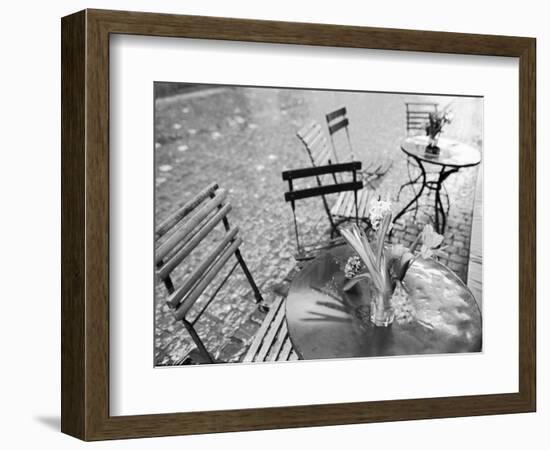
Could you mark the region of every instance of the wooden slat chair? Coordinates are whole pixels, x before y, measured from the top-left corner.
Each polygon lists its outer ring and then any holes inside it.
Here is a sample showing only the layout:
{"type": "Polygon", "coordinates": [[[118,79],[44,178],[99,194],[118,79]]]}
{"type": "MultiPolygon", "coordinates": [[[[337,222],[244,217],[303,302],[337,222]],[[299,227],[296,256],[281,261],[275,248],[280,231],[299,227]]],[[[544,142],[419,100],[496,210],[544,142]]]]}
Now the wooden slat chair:
{"type": "Polygon", "coordinates": [[[285,317],[285,306],[286,296],[278,295],[271,305],[269,310],[245,356],[243,362],[286,361],[298,360],[298,356],[294,350],[289,337],[285,317]]]}
{"type": "Polygon", "coordinates": [[[351,162],[283,171],[282,176],[283,180],[288,182],[288,191],[284,194],[285,200],[291,204],[297,248],[296,260],[313,259],[319,250],[342,243],[341,239],[333,239],[337,234],[337,228],[347,217],[338,221],[334,220],[331,214],[327,213],[331,227],[331,241],[304,244],[300,238],[298,223],[296,213],[296,201],[314,197],[321,197],[326,211],[328,209],[326,196],[333,194],[347,194],[351,199],[349,210],[347,216],[353,216],[357,224],[360,220],[359,211],[360,206],[366,208],[367,203],[360,203],[358,192],[363,189],[363,180],[358,180],[357,173],[361,168],[361,161],[351,162]],[[344,175],[346,172],[351,176],[351,181],[336,181],[332,184],[319,184],[319,177],[325,175],[344,175]],[[317,182],[317,186],[299,189],[295,189],[294,184],[295,179],[314,178],[317,182]]]}
{"type": "Polygon", "coordinates": [[[168,294],[167,303],[172,308],[176,320],[181,321],[196,345],[199,355],[200,362],[211,363],[216,362],[198,335],[195,326],[237,267],[240,266],[253,291],[256,301],[262,309],[266,310],[261,294],[239,250],[242,241],[238,227],[231,228],[226,215],[231,211],[231,205],[226,202],[228,193],[214,182],[176,211],[156,228],[155,264],[157,277],[163,282],[168,294]],[[188,257],[203,242],[214,247],[178,285],[174,284],[172,274],[177,267],[188,262],[188,257]],[[221,240],[213,241],[211,232],[221,224],[224,230],[221,240]],[[214,287],[219,276],[229,265],[232,256],[236,259],[221,281],[214,287]],[[197,305],[198,311],[194,307],[198,300],[206,293],[210,295],[202,305],[197,305]],[[188,320],[187,315],[193,307],[193,320],[188,320]],[[208,289],[214,286],[213,292],[208,289]]]}
{"type": "Polygon", "coordinates": [[[405,102],[406,112],[406,127],[407,135],[411,136],[414,135],[425,135],[426,133],[425,129],[429,119],[429,114],[438,112],[438,104],[433,102],[405,102]]]}
{"type": "MultiPolygon", "coordinates": [[[[329,145],[320,125],[314,121],[297,132],[297,136],[303,144],[309,159],[313,167],[319,167],[332,164],[337,163],[334,153],[329,145]]],[[[355,217],[354,203],[355,199],[351,192],[342,192],[330,208],[324,196],[323,203],[331,224],[334,222],[333,217],[338,222],[354,219],[355,217]]],[[[369,188],[365,187],[357,193],[358,197],[359,211],[359,219],[365,222],[368,215],[368,206],[373,193],[369,188]]],[[[327,182],[327,176],[316,176],[317,185],[321,186],[327,182]]],[[[329,182],[332,181],[336,183],[340,182],[338,173],[333,173],[328,176],[329,182]]]]}
{"type": "Polygon", "coordinates": [[[311,160],[314,165],[321,166],[337,163],[339,162],[336,155],[331,146],[329,146],[328,141],[320,125],[315,121],[312,122],[300,129],[296,134],[305,147],[311,160]]]}
{"type": "MultiPolygon", "coordinates": [[[[349,130],[349,120],[347,116],[347,110],[345,106],[329,113],[325,117],[334,154],[336,151],[336,146],[334,136],[343,130],[345,131],[347,146],[352,160],[355,160],[354,152],[349,130]]],[[[381,159],[369,161],[363,171],[366,180],[379,178],[385,175],[390,169],[394,161],[387,159],[381,159]]]]}

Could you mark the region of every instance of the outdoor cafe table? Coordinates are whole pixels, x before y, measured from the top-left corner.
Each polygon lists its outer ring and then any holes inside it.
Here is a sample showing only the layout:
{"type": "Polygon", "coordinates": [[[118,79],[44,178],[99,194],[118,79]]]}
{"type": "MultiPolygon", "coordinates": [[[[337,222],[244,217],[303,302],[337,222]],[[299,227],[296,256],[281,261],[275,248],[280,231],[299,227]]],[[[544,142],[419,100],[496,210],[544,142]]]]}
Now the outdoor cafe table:
{"type": "Polygon", "coordinates": [[[403,281],[416,311],[414,320],[406,325],[395,322],[387,328],[375,327],[368,321],[369,299],[364,298],[369,289],[360,283],[348,293],[341,290],[345,280],[343,269],[348,258],[354,252],[345,244],[322,253],[303,268],[291,283],[286,303],[286,320],[290,338],[294,348],[300,359],[314,359],[448,353],[481,351],[482,323],[480,310],[472,294],[460,279],[445,266],[433,260],[418,259],[410,268],[403,281]]]}
{"type": "MultiPolygon", "coordinates": [[[[422,172],[419,177],[402,185],[400,191],[406,186],[413,186],[420,178],[420,187],[413,198],[394,218],[394,224],[402,215],[419,206],[419,200],[424,192],[435,191],[434,210],[434,223],[436,231],[443,235],[446,225],[446,214],[441,197],[441,190],[446,179],[452,174],[457,172],[461,169],[478,165],[481,161],[481,154],[478,150],[470,146],[450,139],[440,138],[438,144],[440,151],[437,156],[426,152],[428,141],[428,136],[415,136],[404,139],[401,143],[401,149],[408,158],[413,158],[422,172]],[[428,179],[425,163],[440,167],[437,179],[428,179]]],[[[447,214],[450,207],[449,199],[447,197],[447,214]]]]}

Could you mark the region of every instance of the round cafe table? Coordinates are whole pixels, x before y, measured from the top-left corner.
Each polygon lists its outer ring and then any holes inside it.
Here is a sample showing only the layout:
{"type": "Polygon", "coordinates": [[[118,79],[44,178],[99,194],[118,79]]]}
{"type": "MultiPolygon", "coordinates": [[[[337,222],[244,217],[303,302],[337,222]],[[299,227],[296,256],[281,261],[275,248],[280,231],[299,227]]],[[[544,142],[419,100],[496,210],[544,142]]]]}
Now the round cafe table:
{"type": "Polygon", "coordinates": [[[316,359],[471,352],[481,352],[482,338],[482,320],[479,308],[471,292],[457,276],[445,266],[433,260],[418,259],[410,268],[404,280],[404,284],[416,312],[412,322],[400,325],[396,320],[389,328],[376,327],[369,322],[369,286],[361,282],[348,292],[341,290],[346,278],[343,272],[346,261],[354,252],[346,245],[334,248],[319,255],[301,270],[291,284],[286,303],[286,319],[289,335],[294,348],[301,359],[316,359]]]}
{"type": "Polygon", "coordinates": [[[422,173],[417,178],[402,185],[399,191],[400,192],[407,186],[412,186],[420,181],[420,188],[413,198],[394,218],[394,223],[403,215],[413,209],[418,209],[420,199],[424,192],[435,191],[434,212],[434,223],[436,231],[441,234],[445,233],[446,219],[450,205],[447,197],[447,212],[445,210],[441,196],[444,181],[452,174],[464,168],[477,166],[481,161],[481,154],[478,150],[468,145],[450,139],[440,138],[438,142],[439,154],[434,155],[426,151],[429,140],[427,136],[415,136],[404,139],[401,143],[401,149],[406,156],[414,160],[422,173]],[[427,176],[426,163],[440,167],[436,179],[429,180],[427,176]]]}

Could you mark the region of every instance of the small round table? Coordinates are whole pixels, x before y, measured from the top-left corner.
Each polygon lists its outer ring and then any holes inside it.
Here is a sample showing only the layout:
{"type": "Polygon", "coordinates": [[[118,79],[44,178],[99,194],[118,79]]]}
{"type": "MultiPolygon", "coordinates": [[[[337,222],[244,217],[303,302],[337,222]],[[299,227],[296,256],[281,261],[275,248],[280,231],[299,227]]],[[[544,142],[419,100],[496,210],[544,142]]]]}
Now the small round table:
{"type": "Polygon", "coordinates": [[[405,285],[415,309],[415,319],[406,325],[395,322],[387,328],[374,327],[368,319],[368,298],[364,297],[369,288],[359,283],[350,293],[341,290],[345,280],[343,269],[348,258],[354,252],[346,245],[326,251],[313,260],[296,276],[291,285],[286,303],[286,319],[289,335],[295,350],[301,359],[315,359],[473,352],[481,352],[482,332],[480,310],[471,292],[451,270],[435,261],[418,259],[409,270],[404,280],[405,285]]]}
{"type": "Polygon", "coordinates": [[[435,191],[435,200],[434,209],[435,213],[434,222],[436,231],[442,235],[445,231],[447,216],[450,205],[447,198],[447,214],[441,199],[441,191],[444,181],[452,174],[463,168],[477,166],[481,161],[481,154],[478,150],[470,146],[450,139],[440,138],[438,144],[440,151],[437,155],[426,152],[428,141],[428,136],[415,136],[404,139],[401,143],[401,150],[410,158],[414,159],[421,171],[421,176],[402,185],[399,192],[405,187],[416,184],[420,177],[421,180],[420,188],[415,196],[393,219],[394,224],[399,218],[412,209],[414,204],[418,208],[419,200],[425,189],[435,191]],[[436,180],[428,180],[425,164],[440,166],[440,170],[436,180]]]}

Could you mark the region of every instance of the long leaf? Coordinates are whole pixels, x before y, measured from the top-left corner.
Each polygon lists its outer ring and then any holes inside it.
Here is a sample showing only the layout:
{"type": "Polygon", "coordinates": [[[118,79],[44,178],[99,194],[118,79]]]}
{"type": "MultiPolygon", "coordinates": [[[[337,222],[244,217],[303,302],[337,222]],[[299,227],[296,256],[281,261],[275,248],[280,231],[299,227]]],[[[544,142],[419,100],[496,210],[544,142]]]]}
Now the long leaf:
{"type": "Polygon", "coordinates": [[[377,238],[377,249],[376,261],[379,268],[381,265],[381,258],[383,251],[385,240],[386,234],[390,225],[391,221],[391,214],[386,214],[378,231],[377,238]]]}
{"type": "Polygon", "coordinates": [[[342,290],[346,291],[352,288],[352,287],[363,279],[367,279],[371,278],[369,274],[365,273],[366,274],[360,274],[354,277],[345,283],[342,290]]]}
{"type": "Polygon", "coordinates": [[[380,273],[380,268],[376,263],[376,258],[364,233],[354,224],[348,229],[342,229],[340,233],[362,260],[366,268],[377,288],[381,290],[384,288],[383,280],[380,273]]]}
{"type": "Polygon", "coordinates": [[[377,262],[375,254],[366,236],[357,226],[355,232],[360,240],[361,240],[363,249],[368,259],[366,265],[370,267],[369,273],[370,271],[374,281],[378,288],[383,289],[384,285],[383,280],[381,277],[381,266],[377,262]]]}

